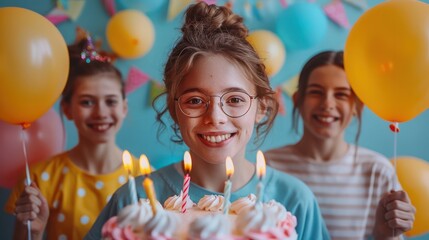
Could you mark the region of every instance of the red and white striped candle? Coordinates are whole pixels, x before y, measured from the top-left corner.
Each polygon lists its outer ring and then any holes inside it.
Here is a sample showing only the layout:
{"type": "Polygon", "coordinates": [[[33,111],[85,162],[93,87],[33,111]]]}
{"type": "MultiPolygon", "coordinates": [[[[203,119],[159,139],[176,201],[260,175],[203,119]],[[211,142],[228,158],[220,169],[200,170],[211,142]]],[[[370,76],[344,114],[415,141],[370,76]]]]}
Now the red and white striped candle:
{"type": "Polygon", "coordinates": [[[181,212],[184,213],[186,212],[186,208],[188,195],[189,192],[190,182],[191,179],[189,174],[191,170],[192,166],[192,162],[190,154],[188,151],[185,151],[184,156],[184,171],[185,175],[183,184],[182,195],[182,201],[181,212]]]}

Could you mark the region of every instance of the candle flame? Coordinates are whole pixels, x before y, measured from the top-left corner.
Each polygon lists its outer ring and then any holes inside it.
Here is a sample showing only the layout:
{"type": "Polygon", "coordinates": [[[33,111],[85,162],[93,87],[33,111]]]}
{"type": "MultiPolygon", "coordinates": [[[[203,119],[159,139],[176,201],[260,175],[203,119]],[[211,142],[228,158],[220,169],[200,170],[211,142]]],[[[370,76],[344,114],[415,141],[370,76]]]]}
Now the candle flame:
{"type": "Polygon", "coordinates": [[[184,156],[184,169],[186,173],[189,173],[191,170],[192,166],[192,162],[190,153],[187,151],[185,151],[184,156]]]}
{"type": "Polygon", "coordinates": [[[262,152],[263,151],[258,150],[257,155],[256,164],[257,174],[260,179],[261,179],[265,176],[266,168],[265,158],[262,152]]]}
{"type": "Polygon", "coordinates": [[[132,161],[131,158],[131,154],[128,152],[130,151],[124,150],[122,155],[122,159],[123,161],[124,167],[128,173],[131,173],[133,169],[132,161]]]}
{"type": "Polygon", "coordinates": [[[144,154],[143,153],[140,157],[139,164],[140,162],[140,170],[143,175],[149,175],[151,173],[151,169],[149,163],[149,161],[146,155],[144,154]]]}
{"type": "Polygon", "coordinates": [[[234,167],[233,162],[231,158],[231,157],[228,156],[226,159],[226,173],[228,178],[230,178],[234,173],[234,167]]]}

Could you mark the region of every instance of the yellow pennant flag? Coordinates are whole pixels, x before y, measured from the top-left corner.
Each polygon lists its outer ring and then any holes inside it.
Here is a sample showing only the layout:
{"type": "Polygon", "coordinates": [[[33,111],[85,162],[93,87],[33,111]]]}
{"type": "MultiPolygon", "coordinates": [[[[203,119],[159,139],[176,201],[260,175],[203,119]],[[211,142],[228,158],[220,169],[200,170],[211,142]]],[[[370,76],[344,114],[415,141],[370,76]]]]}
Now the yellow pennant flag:
{"type": "Polygon", "coordinates": [[[297,75],[291,78],[281,85],[282,90],[289,96],[292,97],[293,94],[297,91],[298,85],[298,80],[299,76],[297,75]]]}
{"type": "Polygon", "coordinates": [[[57,1],[57,8],[58,8],[65,12],[68,17],[74,21],[78,20],[77,19],[80,15],[83,8],[85,4],[85,0],[70,0],[66,1],[67,4],[62,3],[65,1],[57,1]]]}
{"type": "Polygon", "coordinates": [[[151,80],[150,83],[150,91],[148,105],[151,105],[154,99],[164,92],[165,92],[165,86],[161,83],[155,80],[151,80]]]}
{"type": "Polygon", "coordinates": [[[172,20],[186,7],[192,2],[194,2],[191,0],[170,0],[169,4],[168,15],[168,20],[172,20]]]}

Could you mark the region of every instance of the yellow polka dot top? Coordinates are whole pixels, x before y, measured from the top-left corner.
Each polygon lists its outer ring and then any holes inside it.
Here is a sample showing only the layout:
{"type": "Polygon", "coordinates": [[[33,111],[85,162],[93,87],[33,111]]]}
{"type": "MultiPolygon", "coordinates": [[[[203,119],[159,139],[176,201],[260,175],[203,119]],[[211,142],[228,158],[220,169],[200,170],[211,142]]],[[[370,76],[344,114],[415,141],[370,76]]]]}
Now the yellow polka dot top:
{"type": "MultiPolygon", "coordinates": [[[[72,239],[81,240],[89,230],[103,208],[117,188],[127,182],[128,178],[128,174],[123,166],[111,173],[100,175],[93,175],[86,172],[74,165],[66,152],[53,157],[49,160],[30,167],[31,178],[37,185],[47,200],[50,212],[46,231],[47,239],[55,239],[70,240],[72,239]]],[[[20,195],[24,186],[24,180],[21,180],[13,190],[6,204],[5,210],[10,213],[14,213],[15,202],[20,195]]],[[[138,175],[138,161],[133,157],[134,172],[134,176],[138,175]]]]}

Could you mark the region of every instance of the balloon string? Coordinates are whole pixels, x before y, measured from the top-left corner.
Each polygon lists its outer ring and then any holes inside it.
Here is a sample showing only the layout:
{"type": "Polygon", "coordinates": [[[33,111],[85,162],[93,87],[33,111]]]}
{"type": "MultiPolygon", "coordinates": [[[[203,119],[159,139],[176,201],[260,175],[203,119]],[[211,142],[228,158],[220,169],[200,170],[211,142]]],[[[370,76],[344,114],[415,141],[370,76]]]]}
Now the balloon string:
{"type": "MultiPolygon", "coordinates": [[[[393,156],[394,171],[393,178],[393,187],[395,191],[397,188],[396,176],[397,172],[397,138],[399,130],[399,124],[398,122],[394,122],[395,129],[394,134],[393,154],[393,156]]],[[[395,237],[395,228],[393,228],[392,231],[392,236],[395,237]]]]}
{"type": "MultiPolygon", "coordinates": [[[[27,136],[25,132],[25,128],[23,128],[21,132],[21,136],[23,148],[24,157],[25,161],[26,179],[26,185],[29,186],[31,185],[31,181],[30,176],[28,162],[27,151],[26,146],[27,136]]],[[[27,220],[27,232],[28,240],[31,240],[31,221],[29,220],[27,220]]]]}
{"type": "MultiPolygon", "coordinates": [[[[394,144],[393,155],[394,169],[395,173],[393,179],[394,187],[396,190],[396,179],[397,165],[397,137],[398,131],[395,131],[394,134],[394,144]]],[[[399,129],[398,124],[399,126],[398,122],[395,122],[394,124],[397,129],[399,129]]]]}

